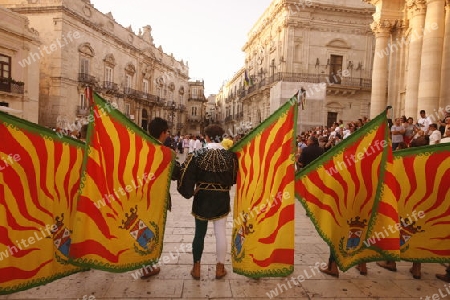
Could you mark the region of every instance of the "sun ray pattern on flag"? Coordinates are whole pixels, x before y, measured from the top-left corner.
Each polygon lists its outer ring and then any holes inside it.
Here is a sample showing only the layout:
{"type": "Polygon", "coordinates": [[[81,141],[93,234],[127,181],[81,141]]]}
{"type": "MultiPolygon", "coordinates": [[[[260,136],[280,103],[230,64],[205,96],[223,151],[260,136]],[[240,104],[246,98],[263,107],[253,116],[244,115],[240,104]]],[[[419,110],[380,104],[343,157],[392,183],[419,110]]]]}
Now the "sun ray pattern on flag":
{"type": "Polygon", "coordinates": [[[382,186],[386,171],[392,158],[389,137],[386,112],[384,112],[296,174],[295,188],[297,197],[305,208],[320,235],[327,243],[340,269],[344,271],[357,264],[363,262],[385,259],[396,259],[399,255],[399,239],[395,235],[382,237],[372,244],[371,236],[385,226],[397,224],[396,204],[392,197],[392,192],[382,186]]]}
{"type": "Polygon", "coordinates": [[[255,278],[273,276],[285,276],[292,273],[294,261],[294,186],[295,172],[293,160],[297,111],[296,98],[292,98],[272,115],[234,146],[231,150],[237,154],[239,165],[234,205],[232,243],[232,256],[233,272],[255,278]]]}
{"type": "Polygon", "coordinates": [[[395,180],[392,185],[397,185],[397,191],[400,231],[401,259],[414,262],[450,262],[450,185],[446,182],[450,175],[450,144],[438,144],[437,145],[405,149],[394,153],[394,174],[395,180]]]}
{"type": "Polygon", "coordinates": [[[70,216],[76,208],[76,203],[84,152],[84,144],[65,137],[60,137],[50,130],[0,112],[0,275],[0,294],[7,294],[41,285],[83,270],[70,264],[68,255],[73,227],[70,216]]]}
{"type": "Polygon", "coordinates": [[[136,269],[145,265],[157,263],[161,253],[169,196],[170,179],[175,157],[175,153],[151,137],[98,96],[94,95],[94,102],[87,137],[88,153],[83,171],[81,189],[75,221],[73,240],[70,254],[75,264],[115,272],[122,272],[136,269]]]}

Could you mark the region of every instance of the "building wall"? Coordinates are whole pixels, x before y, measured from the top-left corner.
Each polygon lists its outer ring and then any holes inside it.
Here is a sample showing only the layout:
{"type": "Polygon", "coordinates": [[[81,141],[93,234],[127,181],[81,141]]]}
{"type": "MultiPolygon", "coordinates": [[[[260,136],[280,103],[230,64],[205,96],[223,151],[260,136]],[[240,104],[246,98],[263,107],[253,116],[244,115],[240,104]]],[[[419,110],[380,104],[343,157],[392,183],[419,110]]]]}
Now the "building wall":
{"type": "Polygon", "coordinates": [[[206,117],[206,108],[208,100],[204,94],[204,81],[201,80],[189,81],[189,90],[188,99],[186,107],[187,112],[186,117],[186,125],[183,129],[182,134],[188,134],[199,135],[204,133],[204,128],[207,124],[206,117]]]}
{"type": "Polygon", "coordinates": [[[39,66],[35,64],[27,64],[26,60],[30,57],[31,53],[37,53],[39,50],[39,35],[37,31],[28,26],[29,22],[27,18],[22,16],[7,9],[0,7],[0,54],[10,58],[10,76],[14,81],[23,83],[23,85],[12,84],[7,86],[3,85],[0,89],[0,102],[4,105],[8,105],[8,108],[15,110],[15,115],[35,123],[38,123],[39,87],[39,66]]]}
{"type": "MultiPolygon", "coordinates": [[[[369,114],[370,104],[374,38],[369,26],[372,21],[372,15],[375,10],[369,5],[358,0],[344,1],[314,1],[274,0],[249,32],[247,41],[243,48],[246,57],[243,68],[222,88],[224,103],[241,103],[243,107],[243,122],[249,122],[255,127],[279,107],[277,103],[283,103],[303,88],[302,83],[326,83],[326,97],[324,104],[320,108],[320,114],[328,116],[328,112],[337,113],[336,119],[346,122],[369,114]],[[339,65],[333,65],[332,57],[336,56],[341,60],[339,65]],[[244,84],[247,73],[248,85],[244,84]],[[237,87],[237,93],[231,92],[237,87]],[[293,84],[279,84],[280,82],[293,84]]],[[[329,119],[319,118],[320,124],[312,107],[307,107],[305,115],[298,120],[301,128],[308,124],[326,125],[329,119]]],[[[318,96],[309,95],[313,100],[318,96]]],[[[241,122],[238,118],[234,123],[241,122]]]]}
{"type": "MultiPolygon", "coordinates": [[[[35,3],[24,4],[20,1],[0,1],[0,4],[7,5],[15,11],[29,17],[31,25],[41,31],[43,46],[48,48],[40,57],[36,57],[36,62],[40,64],[41,75],[40,92],[40,120],[41,125],[65,127],[84,117],[87,111],[83,96],[85,87],[89,85],[107,100],[113,103],[132,120],[142,127],[146,127],[151,118],[158,116],[173,120],[180,120],[185,113],[184,107],[187,101],[189,68],[187,63],[175,59],[173,54],[166,54],[161,46],[156,47],[153,41],[150,25],[140,28],[136,34],[131,27],[126,28],[116,22],[111,13],[104,14],[97,10],[89,1],[77,0],[42,0],[35,3]],[[106,68],[112,69],[112,77],[108,78],[106,68]],[[148,89],[144,89],[144,81],[147,81],[148,89]],[[127,82],[127,74],[131,77],[130,83],[127,82]],[[89,61],[88,66],[84,61],[89,61]]],[[[173,131],[181,129],[182,125],[171,120],[170,125],[173,131]]]]}
{"type": "Polygon", "coordinates": [[[392,0],[387,1],[381,0],[364,0],[376,8],[371,27],[376,38],[375,51],[375,59],[373,73],[373,84],[372,105],[370,115],[374,116],[378,114],[388,105],[393,107],[392,114],[394,118],[403,115],[417,119],[422,108],[435,121],[444,116],[444,110],[450,111],[450,87],[448,83],[450,79],[450,0],[392,0]]]}

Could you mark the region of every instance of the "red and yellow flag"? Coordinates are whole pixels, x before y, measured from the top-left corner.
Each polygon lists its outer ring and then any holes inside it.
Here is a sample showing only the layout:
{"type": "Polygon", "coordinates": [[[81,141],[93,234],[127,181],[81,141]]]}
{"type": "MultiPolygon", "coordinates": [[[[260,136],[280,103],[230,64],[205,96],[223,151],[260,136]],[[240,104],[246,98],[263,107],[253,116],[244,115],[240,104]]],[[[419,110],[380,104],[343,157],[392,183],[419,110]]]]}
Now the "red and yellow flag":
{"type": "Polygon", "coordinates": [[[65,137],[59,137],[53,131],[0,112],[0,278],[0,294],[8,294],[47,283],[82,270],[70,264],[68,256],[72,237],[73,226],[71,215],[76,208],[76,199],[78,191],[84,151],[84,144],[65,137]]]}
{"type": "Polygon", "coordinates": [[[398,208],[400,219],[399,224],[401,252],[401,259],[414,262],[450,262],[450,185],[447,180],[450,176],[450,144],[439,144],[431,146],[411,148],[394,153],[394,169],[395,179],[391,185],[396,186],[398,203],[398,208]]]}
{"type": "Polygon", "coordinates": [[[87,141],[88,151],[82,177],[82,184],[75,221],[75,226],[70,254],[76,264],[114,272],[123,272],[158,262],[161,253],[169,196],[170,179],[175,156],[171,150],[149,136],[133,123],[98,96],[94,94],[94,104],[90,118],[87,141]]]}
{"type": "Polygon", "coordinates": [[[273,276],[285,276],[293,272],[294,260],[294,186],[295,172],[293,160],[297,110],[296,99],[293,98],[233,147],[231,150],[237,154],[239,165],[234,206],[232,240],[232,258],[233,272],[255,278],[273,276]]]}
{"type": "Polygon", "coordinates": [[[340,269],[344,271],[357,264],[363,262],[385,259],[397,259],[399,255],[399,243],[398,234],[385,234],[384,227],[393,226],[398,222],[396,203],[393,192],[383,188],[386,169],[393,165],[388,163],[392,158],[386,112],[380,115],[320,157],[297,174],[295,187],[297,196],[307,211],[316,228],[323,239],[327,242],[340,269]]]}

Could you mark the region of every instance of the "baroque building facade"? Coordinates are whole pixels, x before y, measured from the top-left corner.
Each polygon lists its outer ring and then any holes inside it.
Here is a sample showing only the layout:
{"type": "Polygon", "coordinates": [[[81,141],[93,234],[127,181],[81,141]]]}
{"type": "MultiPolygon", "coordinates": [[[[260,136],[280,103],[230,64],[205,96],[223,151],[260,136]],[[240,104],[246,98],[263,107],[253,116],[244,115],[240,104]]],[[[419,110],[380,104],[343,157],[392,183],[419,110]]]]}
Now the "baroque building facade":
{"type": "Polygon", "coordinates": [[[27,18],[22,16],[7,9],[0,7],[0,111],[6,112],[35,123],[38,123],[39,93],[39,66],[35,64],[27,64],[23,62],[32,54],[39,52],[40,41],[38,32],[29,26],[27,18]]]}
{"type": "Polygon", "coordinates": [[[315,1],[293,0],[274,0],[255,24],[248,35],[248,39],[242,49],[245,53],[245,65],[221,89],[217,99],[220,114],[228,131],[256,126],[301,89],[305,90],[307,101],[305,110],[299,110],[298,132],[317,126],[330,124],[341,119],[345,122],[370,114],[371,78],[374,49],[374,38],[369,26],[375,9],[370,5],[359,0],[343,1],[319,0],[315,1]]]}
{"type": "Polygon", "coordinates": [[[388,105],[392,106],[395,116],[404,115],[418,119],[420,110],[425,110],[428,116],[435,122],[443,116],[444,110],[450,111],[450,0],[365,0],[364,1],[373,5],[376,9],[371,26],[376,38],[376,43],[373,76],[373,87],[371,113],[372,117],[378,114],[388,105]]]}
{"type": "Polygon", "coordinates": [[[205,96],[204,91],[205,89],[203,80],[195,80],[189,82],[189,91],[187,107],[187,114],[186,127],[183,133],[188,133],[196,135],[203,133],[203,130],[206,124],[206,104],[208,100],[205,96]]]}
{"type": "Polygon", "coordinates": [[[189,68],[187,63],[175,59],[173,54],[165,54],[161,46],[156,47],[153,41],[150,26],[144,26],[136,35],[130,26],[126,28],[116,22],[111,13],[105,14],[97,10],[89,0],[44,0],[36,1],[0,0],[0,4],[28,18],[31,25],[40,32],[42,45],[29,59],[30,65],[39,65],[40,73],[39,96],[39,123],[45,126],[66,128],[86,117],[89,111],[84,91],[86,86],[92,86],[94,90],[111,103],[142,128],[146,129],[150,120],[157,116],[167,119],[173,132],[182,130],[186,119],[186,106],[189,88],[189,68]]]}

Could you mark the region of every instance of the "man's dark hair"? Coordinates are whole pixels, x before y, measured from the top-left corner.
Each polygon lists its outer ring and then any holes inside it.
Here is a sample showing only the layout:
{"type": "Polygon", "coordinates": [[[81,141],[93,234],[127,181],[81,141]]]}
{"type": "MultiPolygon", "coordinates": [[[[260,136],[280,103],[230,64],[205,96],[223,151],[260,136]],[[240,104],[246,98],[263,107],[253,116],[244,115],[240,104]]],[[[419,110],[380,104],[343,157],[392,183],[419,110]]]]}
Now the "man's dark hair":
{"type": "Polygon", "coordinates": [[[313,136],[310,136],[309,139],[312,143],[318,145],[318,141],[317,137],[313,136]]]}
{"type": "Polygon", "coordinates": [[[420,110],[420,114],[424,113],[425,115],[425,110],[420,110]]]}
{"type": "Polygon", "coordinates": [[[159,138],[163,132],[168,130],[168,122],[162,118],[156,117],[150,122],[148,127],[149,133],[152,136],[156,139],[160,139],[159,138]]]}
{"type": "Polygon", "coordinates": [[[207,136],[213,141],[218,143],[222,141],[223,136],[225,132],[221,126],[214,124],[212,125],[210,125],[205,128],[205,135],[207,136]]]}

